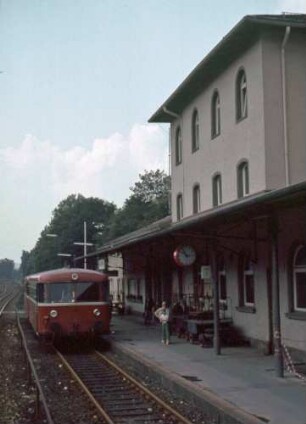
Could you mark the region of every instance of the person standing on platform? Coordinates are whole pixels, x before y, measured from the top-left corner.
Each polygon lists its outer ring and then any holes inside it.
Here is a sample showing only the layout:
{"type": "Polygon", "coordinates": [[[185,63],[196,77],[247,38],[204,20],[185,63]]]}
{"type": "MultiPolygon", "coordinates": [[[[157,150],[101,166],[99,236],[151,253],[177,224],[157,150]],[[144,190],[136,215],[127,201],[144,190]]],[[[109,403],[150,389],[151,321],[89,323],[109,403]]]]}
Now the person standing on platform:
{"type": "Polygon", "coordinates": [[[155,315],[159,320],[161,324],[162,332],[162,338],[161,342],[167,344],[165,345],[169,345],[170,341],[170,331],[169,327],[170,311],[168,307],[167,309],[166,303],[167,302],[163,301],[162,306],[155,311],[155,315]]]}

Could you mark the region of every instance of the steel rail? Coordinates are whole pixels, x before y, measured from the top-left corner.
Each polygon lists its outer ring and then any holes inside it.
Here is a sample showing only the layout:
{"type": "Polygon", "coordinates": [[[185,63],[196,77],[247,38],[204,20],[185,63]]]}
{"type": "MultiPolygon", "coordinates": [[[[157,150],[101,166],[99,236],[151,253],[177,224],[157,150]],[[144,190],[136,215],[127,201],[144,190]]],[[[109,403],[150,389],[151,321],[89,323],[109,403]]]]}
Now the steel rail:
{"type": "Polygon", "coordinates": [[[100,352],[99,351],[95,351],[96,353],[99,357],[113,368],[114,368],[141,391],[147,395],[151,398],[163,408],[167,410],[170,414],[174,415],[181,423],[186,424],[192,424],[191,421],[182,416],[182,415],[157,396],[144,386],[131,376],[128,374],[116,364],[100,352]]]}
{"type": "Polygon", "coordinates": [[[56,354],[57,354],[67,369],[68,369],[72,376],[78,383],[94,405],[105,420],[107,424],[115,424],[113,420],[111,418],[96,400],[95,398],[86,386],[78,375],[70,365],[69,363],[61,353],[56,349],[55,350],[56,354]]]}
{"type": "Polygon", "coordinates": [[[6,283],[2,283],[0,286],[0,294],[3,295],[4,295],[7,290],[7,285],[6,283]]]}
{"type": "Polygon", "coordinates": [[[15,289],[15,292],[7,294],[1,298],[0,299],[0,300],[4,300],[7,299],[3,304],[0,310],[0,317],[2,316],[4,311],[7,306],[13,299],[19,295],[19,291],[18,290],[16,291],[15,289]]]}
{"type": "Polygon", "coordinates": [[[55,424],[51,416],[42,387],[39,380],[35,367],[28,348],[25,335],[20,322],[18,312],[16,309],[16,313],[17,323],[18,327],[21,338],[21,342],[25,352],[27,361],[29,368],[29,372],[30,370],[33,377],[34,383],[36,387],[36,414],[39,415],[40,411],[40,401],[42,403],[48,424],[55,424]]]}
{"type": "MultiPolygon", "coordinates": [[[[139,391],[145,396],[152,400],[159,406],[165,410],[182,424],[192,424],[190,420],[187,419],[144,386],[140,383],[134,378],[128,374],[116,364],[97,351],[95,353],[99,359],[105,362],[113,369],[114,369],[129,382],[139,391]]],[[[105,420],[107,424],[115,424],[116,422],[111,418],[84,383],[77,373],[65,358],[59,351],[54,349],[66,368],[68,369],[72,376],[78,383],[98,410],[100,414],[105,420]]]]}

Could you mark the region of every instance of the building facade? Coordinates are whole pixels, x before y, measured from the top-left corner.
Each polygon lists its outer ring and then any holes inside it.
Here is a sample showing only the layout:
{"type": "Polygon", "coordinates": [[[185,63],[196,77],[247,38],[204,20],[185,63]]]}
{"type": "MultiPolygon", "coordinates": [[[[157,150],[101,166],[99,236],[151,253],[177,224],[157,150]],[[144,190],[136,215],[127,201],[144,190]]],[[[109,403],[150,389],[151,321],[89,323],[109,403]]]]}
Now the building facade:
{"type": "MultiPolygon", "coordinates": [[[[278,16],[246,16],[232,30],[193,71],[151,118],[149,122],[169,122],[171,138],[172,212],[173,223],[184,222],[191,218],[224,206],[266,193],[280,190],[306,181],[306,75],[305,71],[306,15],[282,15],[278,16]]],[[[293,349],[306,350],[305,324],[306,302],[306,281],[303,269],[305,248],[305,209],[303,205],[295,208],[280,210],[273,208],[262,216],[251,213],[241,219],[233,229],[226,222],[228,217],[225,210],[223,217],[225,222],[214,225],[214,236],[217,253],[217,274],[221,302],[227,297],[234,321],[249,339],[269,352],[273,350],[273,339],[282,325],[283,339],[293,349]],[[277,277],[280,290],[280,321],[276,327],[273,317],[272,259],[273,249],[271,243],[273,227],[277,228],[277,277]],[[293,333],[297,336],[295,341],[290,337],[293,333]]],[[[178,287],[180,279],[184,287],[197,287],[197,274],[191,266],[174,273],[174,286],[178,287]]],[[[211,262],[210,247],[205,248],[204,232],[202,246],[198,239],[202,232],[198,232],[189,239],[197,248],[199,266],[211,262]]],[[[200,287],[200,295],[206,291],[200,287]]]]}
{"type": "Polygon", "coordinates": [[[135,311],[143,311],[146,298],[153,297],[158,304],[164,298],[173,303],[182,298],[194,309],[213,308],[215,317],[222,314],[232,318],[234,324],[250,342],[268,353],[279,353],[281,343],[287,346],[296,357],[306,357],[306,213],[306,15],[263,15],[244,17],[202,61],[153,115],[149,122],[170,122],[171,153],[172,207],[171,216],[158,223],[105,245],[98,253],[104,255],[120,251],[123,257],[124,291],[135,311]]]}

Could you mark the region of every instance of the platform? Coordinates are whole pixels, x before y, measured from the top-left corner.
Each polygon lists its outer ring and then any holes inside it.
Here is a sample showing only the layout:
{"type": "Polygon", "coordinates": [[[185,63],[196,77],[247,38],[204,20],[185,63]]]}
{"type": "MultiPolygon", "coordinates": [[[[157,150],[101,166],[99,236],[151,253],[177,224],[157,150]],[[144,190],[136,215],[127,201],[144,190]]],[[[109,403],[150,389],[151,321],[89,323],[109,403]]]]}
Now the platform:
{"type": "Polygon", "coordinates": [[[112,332],[110,339],[115,349],[123,351],[148,366],[154,364],[154,369],[166,379],[173,382],[172,388],[182,386],[183,394],[185,389],[196,396],[205,404],[212,405],[212,413],[219,408],[224,411],[224,417],[219,418],[221,423],[237,423],[252,424],[265,422],[272,424],[306,424],[306,383],[286,372],[283,379],[275,377],[274,360],[273,356],[265,356],[253,348],[245,347],[224,347],[220,356],[215,355],[213,348],[202,348],[198,345],[188,343],[185,339],[181,339],[175,336],[171,337],[171,343],[168,347],[160,342],[160,328],[158,324],[145,326],[141,317],[130,315],[127,316],[114,316],[112,322],[112,332]]]}

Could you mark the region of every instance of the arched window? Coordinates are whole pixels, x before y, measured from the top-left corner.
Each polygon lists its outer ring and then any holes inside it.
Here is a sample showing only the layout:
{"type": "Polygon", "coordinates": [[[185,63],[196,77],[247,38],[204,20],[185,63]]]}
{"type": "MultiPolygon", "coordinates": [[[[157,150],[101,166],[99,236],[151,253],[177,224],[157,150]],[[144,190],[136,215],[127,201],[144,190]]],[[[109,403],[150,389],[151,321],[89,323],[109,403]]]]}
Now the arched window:
{"type": "Polygon", "coordinates": [[[183,217],[183,198],[182,194],[178,194],[177,196],[177,200],[176,204],[177,208],[177,219],[178,221],[182,219],[183,217]]]}
{"type": "Polygon", "coordinates": [[[218,91],[216,90],[213,95],[212,99],[211,108],[211,128],[212,138],[217,137],[220,133],[221,129],[220,110],[220,100],[218,91]]]}
{"type": "Polygon", "coordinates": [[[176,131],[175,142],[175,157],[176,165],[179,165],[182,161],[182,141],[181,130],[179,126],[176,131]]]}
{"type": "Polygon", "coordinates": [[[300,245],[296,250],[294,255],[293,266],[293,309],[299,311],[306,311],[306,246],[300,245]]]}
{"type": "Polygon", "coordinates": [[[241,120],[247,117],[247,84],[245,71],[242,69],[238,72],[236,80],[236,117],[237,121],[241,120]]]}
{"type": "Polygon", "coordinates": [[[222,183],[221,174],[217,174],[213,177],[212,182],[212,189],[213,205],[214,207],[218,206],[222,204],[222,183]]]}
{"type": "Polygon", "coordinates": [[[249,174],[248,163],[247,161],[243,161],[238,165],[237,170],[237,190],[238,198],[244,197],[245,196],[249,194],[249,174]]]}
{"type": "Polygon", "coordinates": [[[200,188],[199,184],[196,184],[193,188],[193,213],[195,214],[199,212],[200,212],[200,188]]]}
{"type": "Polygon", "coordinates": [[[199,149],[199,118],[198,111],[195,109],[192,116],[192,152],[194,152],[199,149]]]}

